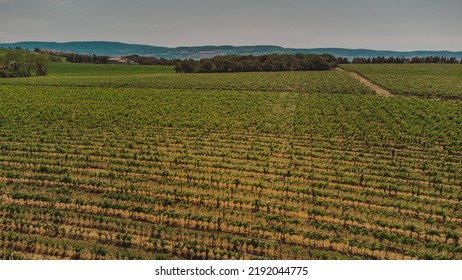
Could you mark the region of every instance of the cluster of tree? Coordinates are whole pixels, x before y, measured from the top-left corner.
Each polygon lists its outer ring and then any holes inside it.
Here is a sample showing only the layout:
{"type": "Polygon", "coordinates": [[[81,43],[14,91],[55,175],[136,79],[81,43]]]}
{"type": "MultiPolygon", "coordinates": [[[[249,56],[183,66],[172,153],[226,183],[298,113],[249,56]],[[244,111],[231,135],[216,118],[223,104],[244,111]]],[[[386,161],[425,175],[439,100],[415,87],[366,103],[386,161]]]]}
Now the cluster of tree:
{"type": "MultiPolygon", "coordinates": [[[[11,47],[11,46],[7,48],[9,49],[12,50],[10,49],[19,50],[23,50],[21,46],[17,46],[11,47]]],[[[27,51],[28,51],[27,47],[26,49],[23,49],[27,51]]],[[[1,48],[4,49],[3,45],[1,48]]]]}
{"type": "Polygon", "coordinates": [[[349,64],[350,62],[348,58],[342,57],[337,57],[336,59],[338,64],[349,64]]]}
{"type": "Polygon", "coordinates": [[[64,53],[63,55],[66,59],[67,62],[74,63],[90,63],[103,64],[107,64],[110,57],[108,56],[98,56],[94,54],[92,55],[82,54],[68,53],[64,53]]]}
{"type": "MultiPolygon", "coordinates": [[[[437,57],[430,56],[428,57],[420,58],[418,57],[414,57],[410,59],[410,63],[447,63],[452,64],[459,63],[459,61],[454,57],[448,58],[444,57],[440,57],[436,56],[437,57]]],[[[462,59],[461,58],[460,63],[462,63],[462,59]]]]}
{"type": "Polygon", "coordinates": [[[131,55],[129,56],[122,57],[128,59],[129,59],[140,65],[156,65],[173,66],[180,62],[182,60],[178,59],[174,59],[158,58],[150,56],[131,55]]]}
{"type": "Polygon", "coordinates": [[[177,63],[175,68],[176,72],[195,73],[233,72],[278,71],[296,71],[319,70],[329,70],[337,66],[337,62],[334,56],[327,54],[315,55],[317,54],[297,54],[293,55],[281,54],[270,54],[272,55],[252,56],[254,55],[242,56],[219,56],[208,59],[202,59],[198,61],[192,60],[183,60],[177,63]]]}
{"type": "Polygon", "coordinates": [[[350,62],[347,58],[339,57],[337,59],[337,64],[350,64],[348,63],[357,64],[394,64],[415,63],[450,63],[448,64],[462,63],[462,59],[461,61],[454,57],[449,58],[436,56],[420,57],[404,58],[406,57],[388,57],[380,56],[373,58],[368,58],[356,57],[350,62]]]}
{"type": "Polygon", "coordinates": [[[47,56],[39,54],[33,53],[12,52],[8,52],[2,57],[0,57],[0,77],[3,78],[29,77],[32,76],[32,72],[35,71],[36,76],[45,76],[47,73],[47,69],[49,64],[49,60],[47,56]]]}
{"type": "Polygon", "coordinates": [[[403,64],[408,61],[406,58],[402,57],[390,57],[378,56],[380,57],[368,58],[356,57],[350,62],[353,64],[403,64]]]}

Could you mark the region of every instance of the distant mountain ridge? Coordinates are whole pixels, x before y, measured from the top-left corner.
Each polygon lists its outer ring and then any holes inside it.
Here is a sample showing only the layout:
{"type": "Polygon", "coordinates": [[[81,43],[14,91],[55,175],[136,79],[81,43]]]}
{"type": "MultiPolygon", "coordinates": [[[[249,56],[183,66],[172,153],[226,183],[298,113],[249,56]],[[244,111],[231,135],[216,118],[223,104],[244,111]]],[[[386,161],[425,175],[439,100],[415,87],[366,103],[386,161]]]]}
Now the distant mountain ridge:
{"type": "Polygon", "coordinates": [[[387,57],[423,57],[432,56],[455,57],[462,60],[462,51],[455,52],[449,51],[393,51],[381,50],[359,49],[333,48],[314,48],[310,49],[290,48],[285,48],[277,46],[266,45],[246,46],[232,46],[228,45],[216,46],[178,47],[174,48],[153,46],[138,44],[129,44],[116,42],[96,41],[74,42],[59,43],[55,42],[31,42],[4,43],[0,43],[0,48],[19,47],[26,49],[33,50],[37,48],[44,50],[53,50],[83,54],[88,54],[105,55],[113,57],[117,57],[131,55],[153,56],[159,58],[178,58],[183,59],[190,58],[195,59],[208,58],[220,55],[253,55],[276,54],[294,54],[299,53],[308,54],[310,53],[315,54],[328,53],[340,57],[345,57],[351,59],[355,57],[365,57],[365,58],[382,56],[387,57]]]}

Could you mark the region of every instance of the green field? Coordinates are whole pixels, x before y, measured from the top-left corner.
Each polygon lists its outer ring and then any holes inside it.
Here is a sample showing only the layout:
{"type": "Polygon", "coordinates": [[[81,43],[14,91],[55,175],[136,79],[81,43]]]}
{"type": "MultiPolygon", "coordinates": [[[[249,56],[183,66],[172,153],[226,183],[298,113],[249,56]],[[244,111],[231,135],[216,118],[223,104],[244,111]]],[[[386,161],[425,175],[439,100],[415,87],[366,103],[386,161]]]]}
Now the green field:
{"type": "Polygon", "coordinates": [[[94,76],[114,76],[118,75],[129,76],[133,76],[146,74],[175,73],[173,66],[155,66],[133,65],[124,65],[102,64],[84,64],[56,63],[51,63],[49,71],[51,76],[94,76]]]}
{"type": "Polygon", "coordinates": [[[375,65],[371,64],[361,65],[349,64],[351,65],[341,65],[344,69],[357,72],[389,90],[394,94],[410,96],[427,97],[432,97],[448,99],[462,99],[462,64],[411,64],[401,65],[393,64],[375,65]]]}
{"type": "Polygon", "coordinates": [[[116,65],[60,64],[55,64],[50,67],[49,76],[38,79],[33,78],[23,79],[6,79],[0,80],[0,85],[62,86],[128,88],[178,89],[211,90],[230,90],[296,92],[319,93],[360,94],[372,94],[370,90],[342,73],[332,71],[328,72],[312,72],[308,75],[304,72],[275,72],[208,74],[191,74],[187,75],[174,73],[173,67],[116,65]]]}
{"type": "MultiPolygon", "coordinates": [[[[380,97],[345,73],[335,71],[313,72],[207,74],[176,74],[171,67],[153,67],[56,64],[51,66],[48,77],[0,80],[0,197],[1,237],[0,256],[4,259],[462,259],[462,249],[459,238],[462,233],[462,105],[458,100],[447,101],[414,97],[380,97]]],[[[445,93],[450,95],[459,85],[453,85],[445,93]]],[[[410,71],[408,80],[421,78],[410,71]]]]}

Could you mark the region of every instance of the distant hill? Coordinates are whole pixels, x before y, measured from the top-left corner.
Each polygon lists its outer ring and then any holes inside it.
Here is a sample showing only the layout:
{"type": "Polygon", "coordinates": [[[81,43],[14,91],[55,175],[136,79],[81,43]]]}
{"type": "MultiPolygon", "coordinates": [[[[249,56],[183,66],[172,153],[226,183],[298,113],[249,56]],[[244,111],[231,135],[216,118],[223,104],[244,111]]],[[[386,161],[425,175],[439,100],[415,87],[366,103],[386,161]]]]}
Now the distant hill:
{"type": "Polygon", "coordinates": [[[9,48],[20,47],[31,50],[36,48],[83,54],[88,54],[105,55],[113,57],[117,57],[135,54],[146,56],[154,56],[160,58],[189,58],[196,59],[213,57],[219,55],[251,55],[276,54],[290,54],[301,53],[306,54],[310,53],[315,54],[328,53],[337,56],[350,58],[359,57],[363,57],[367,58],[380,56],[391,57],[419,57],[434,56],[455,57],[462,60],[462,51],[457,52],[443,51],[409,51],[403,52],[380,50],[358,49],[330,48],[300,49],[266,45],[248,46],[211,46],[181,47],[171,48],[146,45],[121,43],[117,42],[90,41],[88,42],[69,42],[65,43],[47,42],[32,42],[0,43],[0,48],[9,48]]]}

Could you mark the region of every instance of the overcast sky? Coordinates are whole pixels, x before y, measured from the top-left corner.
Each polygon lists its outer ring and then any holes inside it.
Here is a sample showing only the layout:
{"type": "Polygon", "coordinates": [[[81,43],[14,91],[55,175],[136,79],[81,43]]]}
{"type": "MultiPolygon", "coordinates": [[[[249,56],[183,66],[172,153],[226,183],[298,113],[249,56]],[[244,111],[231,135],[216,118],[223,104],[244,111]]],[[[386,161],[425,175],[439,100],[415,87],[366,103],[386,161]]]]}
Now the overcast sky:
{"type": "Polygon", "coordinates": [[[281,1],[269,0],[0,0],[0,42],[7,43],[22,41],[53,41],[62,42],[95,40],[145,44],[161,46],[236,45],[249,45],[266,44],[302,48],[331,47],[385,49],[390,50],[462,50],[462,0],[285,0],[281,1]]]}

